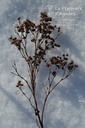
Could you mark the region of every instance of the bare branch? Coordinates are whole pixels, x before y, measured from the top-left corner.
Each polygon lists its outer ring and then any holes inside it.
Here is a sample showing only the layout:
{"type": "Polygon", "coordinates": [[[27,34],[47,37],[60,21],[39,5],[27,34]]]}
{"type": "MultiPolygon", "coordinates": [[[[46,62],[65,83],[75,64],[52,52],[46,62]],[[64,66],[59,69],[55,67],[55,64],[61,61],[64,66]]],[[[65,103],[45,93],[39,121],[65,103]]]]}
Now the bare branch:
{"type": "Polygon", "coordinates": [[[31,101],[31,97],[30,99],[22,89],[20,86],[19,88],[22,93],[30,103],[30,104],[35,111],[35,108],[31,101]]]}
{"type": "Polygon", "coordinates": [[[16,73],[11,72],[13,73],[12,74],[16,75],[22,79],[22,81],[23,79],[32,93],[33,93],[31,88],[27,80],[19,74],[18,69],[17,71],[16,63],[13,64],[15,65],[12,65],[16,73]]]}

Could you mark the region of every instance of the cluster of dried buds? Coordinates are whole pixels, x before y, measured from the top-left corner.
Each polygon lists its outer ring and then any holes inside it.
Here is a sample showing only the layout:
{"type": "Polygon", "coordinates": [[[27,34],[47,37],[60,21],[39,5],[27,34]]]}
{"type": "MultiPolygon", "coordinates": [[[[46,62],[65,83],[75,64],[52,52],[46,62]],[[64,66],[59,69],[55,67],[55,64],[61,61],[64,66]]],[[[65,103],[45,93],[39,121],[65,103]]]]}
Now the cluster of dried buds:
{"type": "Polygon", "coordinates": [[[53,49],[51,48],[60,47],[60,45],[56,43],[56,40],[59,35],[61,32],[60,27],[56,28],[58,27],[52,25],[51,20],[52,22],[52,18],[48,16],[46,12],[41,12],[40,15],[40,23],[37,25],[28,19],[27,19],[23,22],[21,24],[21,20],[20,16],[18,19],[18,23],[19,24],[15,25],[15,31],[18,37],[16,37],[10,36],[9,40],[11,43],[11,44],[15,45],[22,54],[24,58],[28,61],[28,63],[32,65],[39,66],[42,61],[43,59],[44,61],[44,56],[45,56],[47,51],[53,49]],[[35,43],[35,45],[34,56],[30,56],[28,55],[29,53],[27,50],[27,45],[25,45],[29,42],[26,42],[28,36],[29,34],[29,38],[31,33],[32,35],[31,43],[32,41],[34,46],[35,43]],[[53,29],[54,30],[58,31],[57,32],[57,37],[56,35],[55,40],[52,36],[53,29]]]}
{"type": "Polygon", "coordinates": [[[9,40],[11,43],[11,44],[15,45],[18,49],[19,51],[21,49],[21,45],[22,41],[21,39],[17,39],[17,37],[13,37],[12,34],[9,39],[9,40]]]}
{"type": "Polygon", "coordinates": [[[35,30],[36,25],[31,21],[28,19],[27,19],[22,23],[21,24],[21,20],[22,19],[18,18],[19,22],[19,26],[18,24],[16,27],[18,31],[19,32],[25,33],[24,32],[27,34],[31,32],[30,31],[34,32],[35,30]]]}
{"type": "Polygon", "coordinates": [[[36,30],[37,36],[34,37],[34,39],[33,37],[31,41],[35,43],[36,45],[36,56],[34,56],[34,59],[36,57],[36,66],[37,66],[41,63],[45,56],[47,51],[53,49],[51,48],[60,47],[60,45],[56,43],[56,40],[60,33],[61,33],[60,28],[61,27],[57,28],[57,27],[52,25],[51,20],[52,22],[52,18],[48,16],[46,12],[41,12],[40,15],[40,24],[38,25],[36,25],[36,30]],[[57,30],[57,34],[56,38],[53,38],[52,35],[53,30],[57,30]],[[39,38],[38,36],[39,34],[39,38]]]}
{"type": "Polygon", "coordinates": [[[46,66],[49,68],[53,66],[54,64],[55,68],[56,66],[55,71],[52,72],[52,75],[55,77],[57,73],[56,72],[60,69],[64,70],[65,74],[67,72],[68,73],[72,72],[74,69],[78,67],[79,66],[75,64],[73,60],[70,62],[69,62],[68,58],[68,54],[63,54],[62,57],[58,56],[56,56],[58,57],[54,56],[50,58],[50,62],[48,63],[46,60],[46,66]]]}

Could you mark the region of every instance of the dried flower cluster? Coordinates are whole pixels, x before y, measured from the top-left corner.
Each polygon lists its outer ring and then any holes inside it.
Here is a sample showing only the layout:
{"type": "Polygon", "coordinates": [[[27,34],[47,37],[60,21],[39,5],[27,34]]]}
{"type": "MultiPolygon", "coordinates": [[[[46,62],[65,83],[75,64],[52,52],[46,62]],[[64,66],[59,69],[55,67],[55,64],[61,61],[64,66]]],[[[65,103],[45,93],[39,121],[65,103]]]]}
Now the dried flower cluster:
{"type": "MultiPolygon", "coordinates": [[[[24,20],[26,21],[21,22],[21,18],[20,17],[16,20],[18,20],[18,24],[16,24],[14,30],[17,36],[15,37],[12,36],[12,34],[9,38],[9,42],[10,40],[11,44],[16,46],[22,57],[23,57],[27,64],[29,69],[28,76],[30,77],[30,81],[26,80],[19,72],[17,68],[16,63],[14,63],[13,67],[15,71],[15,74],[13,71],[12,73],[16,75],[22,79],[23,80],[24,80],[28,87],[31,92],[32,96],[30,99],[25,92],[23,90],[22,86],[24,86],[21,81],[20,79],[15,87],[18,87],[23,94],[29,101],[34,111],[36,117],[36,121],[39,128],[44,128],[44,113],[47,100],[50,94],[59,83],[65,79],[78,67],[73,61],[69,62],[69,58],[68,54],[63,54],[62,57],[56,55],[51,57],[48,59],[46,59],[47,52],[52,49],[60,48],[60,46],[56,41],[58,37],[61,33],[61,28],[56,26],[57,25],[52,25],[52,17],[49,17],[46,12],[41,12],[40,15],[40,23],[37,25],[28,19],[24,20]],[[43,62],[44,62],[48,70],[48,85],[46,89],[45,86],[47,84],[42,83],[45,92],[45,96],[43,100],[44,102],[43,101],[42,111],[39,107],[39,105],[36,94],[36,87],[37,85],[36,80],[38,76],[38,72],[40,71],[40,66],[42,63],[43,62]],[[31,42],[34,47],[33,55],[30,55],[30,54],[27,47],[29,45],[29,41],[31,42]],[[55,77],[57,77],[59,71],[62,71],[62,75],[59,81],[56,81],[56,84],[53,85],[53,80],[54,82],[55,77]],[[54,39],[52,36],[54,29],[56,32],[56,36],[54,39]],[[31,40],[28,40],[29,37],[32,37],[31,40]]],[[[39,87],[38,88],[39,90],[39,87]]]]}
{"type": "MultiPolygon", "coordinates": [[[[70,63],[68,59],[68,54],[65,55],[64,53],[62,57],[59,56],[53,56],[50,58],[50,63],[47,62],[46,60],[46,65],[49,68],[54,65],[55,66],[55,75],[58,70],[60,70],[60,69],[64,71],[64,75],[67,75],[68,77],[69,73],[71,73],[73,70],[79,66],[75,64],[73,60],[70,63]]],[[[56,76],[56,75],[55,76],[56,76]]]]}

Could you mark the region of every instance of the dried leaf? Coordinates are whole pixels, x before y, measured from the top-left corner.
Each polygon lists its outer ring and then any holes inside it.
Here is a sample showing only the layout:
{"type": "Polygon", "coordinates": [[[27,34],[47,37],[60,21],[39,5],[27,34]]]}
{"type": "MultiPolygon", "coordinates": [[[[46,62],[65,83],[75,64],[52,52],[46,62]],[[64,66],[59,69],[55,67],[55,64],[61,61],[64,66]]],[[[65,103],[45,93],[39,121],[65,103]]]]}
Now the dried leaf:
{"type": "Polygon", "coordinates": [[[53,71],[52,74],[55,78],[56,75],[56,71],[53,71]]]}
{"type": "Polygon", "coordinates": [[[17,87],[25,86],[20,82],[22,81],[18,81],[18,82],[16,86],[17,87]]]}

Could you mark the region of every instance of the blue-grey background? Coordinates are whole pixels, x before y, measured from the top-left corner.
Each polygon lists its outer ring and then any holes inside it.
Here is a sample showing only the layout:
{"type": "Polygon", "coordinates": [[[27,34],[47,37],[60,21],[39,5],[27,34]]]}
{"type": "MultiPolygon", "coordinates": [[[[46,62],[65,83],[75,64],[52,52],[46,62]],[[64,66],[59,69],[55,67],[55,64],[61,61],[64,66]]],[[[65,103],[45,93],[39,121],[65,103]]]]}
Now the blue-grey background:
{"type": "MultiPolygon", "coordinates": [[[[9,40],[8,42],[8,38],[13,32],[13,25],[19,16],[23,19],[29,18],[37,23],[39,18],[39,13],[42,11],[47,11],[48,14],[53,17],[53,21],[54,23],[62,28],[62,34],[58,40],[60,43],[62,47],[62,53],[64,52],[69,53],[71,59],[74,59],[75,61],[79,66],[77,70],[70,76],[68,80],[63,81],[63,83],[56,88],[56,89],[51,96],[45,112],[45,120],[46,120],[45,124],[46,128],[84,128],[85,126],[85,1],[83,0],[71,0],[73,1],[61,0],[59,1],[57,0],[6,0],[0,0],[0,128],[32,128],[37,127],[35,123],[35,119],[32,113],[32,111],[30,105],[29,105],[24,97],[15,86],[18,79],[18,78],[14,76],[11,74],[13,61],[14,61],[15,59],[18,66],[22,74],[25,70],[23,64],[23,70],[22,67],[21,61],[19,58],[20,56],[18,52],[15,47],[11,46],[9,40]]],[[[40,82],[45,74],[46,74],[45,70],[42,71],[40,82]]],[[[57,80],[56,78],[55,83],[57,80]]]]}

